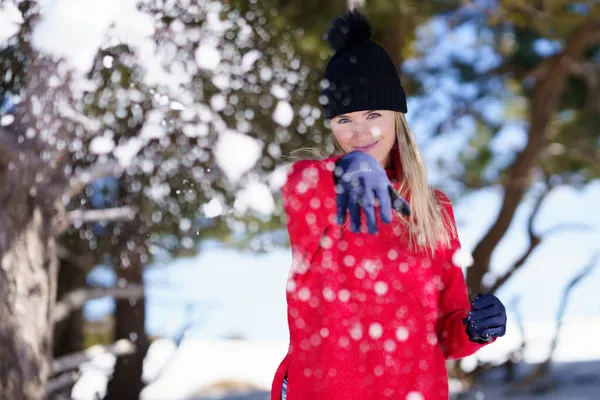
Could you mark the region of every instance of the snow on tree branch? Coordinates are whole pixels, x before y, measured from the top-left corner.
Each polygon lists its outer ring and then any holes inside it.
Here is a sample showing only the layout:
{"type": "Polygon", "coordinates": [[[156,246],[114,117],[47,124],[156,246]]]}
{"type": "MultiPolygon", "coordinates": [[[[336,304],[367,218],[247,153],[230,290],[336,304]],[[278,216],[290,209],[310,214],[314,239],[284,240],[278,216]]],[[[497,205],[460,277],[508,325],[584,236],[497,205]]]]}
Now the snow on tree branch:
{"type": "Polygon", "coordinates": [[[120,356],[132,354],[137,350],[133,342],[127,339],[122,339],[110,345],[95,345],[83,351],[63,356],[54,360],[52,364],[52,373],[55,375],[77,368],[81,364],[101,355],[108,354],[112,354],[116,356],[120,356]]]}
{"type": "Polygon", "coordinates": [[[69,314],[82,307],[86,301],[106,297],[112,297],[115,299],[125,299],[138,298],[143,296],[144,290],[142,285],[130,285],[126,287],[94,288],[87,288],[75,290],[65,295],[64,297],[56,306],[53,314],[55,324],[66,318],[69,314]]]}
{"type": "Polygon", "coordinates": [[[75,210],[67,213],[68,218],[71,223],[77,226],[85,223],[96,222],[106,222],[117,221],[132,220],[135,216],[135,212],[134,207],[126,206],[116,208],[93,210],[75,210]]]}

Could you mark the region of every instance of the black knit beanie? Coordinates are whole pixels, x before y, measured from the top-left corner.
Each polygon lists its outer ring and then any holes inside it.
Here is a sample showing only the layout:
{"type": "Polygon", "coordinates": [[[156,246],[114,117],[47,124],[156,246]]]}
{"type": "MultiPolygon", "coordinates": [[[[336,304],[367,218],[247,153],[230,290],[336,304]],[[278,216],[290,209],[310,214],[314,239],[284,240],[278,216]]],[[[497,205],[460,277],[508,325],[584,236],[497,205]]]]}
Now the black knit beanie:
{"type": "Polygon", "coordinates": [[[388,53],[382,47],[370,40],[372,33],[372,28],[367,18],[356,10],[347,12],[334,20],[325,38],[336,52],[326,67],[323,84],[321,88],[321,102],[327,120],[342,114],[358,111],[382,109],[406,113],[407,109],[405,92],[401,84],[398,72],[388,53]]]}

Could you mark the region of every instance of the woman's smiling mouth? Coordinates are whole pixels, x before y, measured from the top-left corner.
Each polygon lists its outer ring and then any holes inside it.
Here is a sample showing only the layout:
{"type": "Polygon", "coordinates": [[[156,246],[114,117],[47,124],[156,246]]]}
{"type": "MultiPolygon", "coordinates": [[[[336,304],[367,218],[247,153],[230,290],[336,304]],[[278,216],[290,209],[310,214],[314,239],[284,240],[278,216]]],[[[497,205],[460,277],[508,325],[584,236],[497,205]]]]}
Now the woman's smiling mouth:
{"type": "Polygon", "coordinates": [[[355,150],[366,151],[368,151],[372,149],[376,146],[379,141],[379,140],[372,142],[364,146],[354,146],[355,150]]]}

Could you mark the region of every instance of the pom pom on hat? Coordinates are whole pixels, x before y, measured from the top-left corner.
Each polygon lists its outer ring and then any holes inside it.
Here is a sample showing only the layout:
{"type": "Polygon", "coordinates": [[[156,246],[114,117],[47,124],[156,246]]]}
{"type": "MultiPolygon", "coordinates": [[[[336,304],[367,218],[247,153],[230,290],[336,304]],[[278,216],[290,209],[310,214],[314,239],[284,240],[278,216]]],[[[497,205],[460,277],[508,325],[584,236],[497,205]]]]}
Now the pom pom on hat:
{"type": "Polygon", "coordinates": [[[406,96],[402,86],[397,68],[386,50],[371,40],[372,27],[367,17],[355,9],[346,12],[333,20],[327,33],[324,37],[335,51],[324,70],[324,78],[328,85],[322,85],[320,101],[324,112],[325,118],[330,119],[338,115],[357,111],[374,110],[386,110],[407,113],[406,96]]]}
{"type": "Polygon", "coordinates": [[[372,27],[369,21],[365,16],[355,9],[349,11],[334,20],[326,35],[326,39],[336,52],[345,48],[354,46],[370,39],[372,34],[372,27]]]}

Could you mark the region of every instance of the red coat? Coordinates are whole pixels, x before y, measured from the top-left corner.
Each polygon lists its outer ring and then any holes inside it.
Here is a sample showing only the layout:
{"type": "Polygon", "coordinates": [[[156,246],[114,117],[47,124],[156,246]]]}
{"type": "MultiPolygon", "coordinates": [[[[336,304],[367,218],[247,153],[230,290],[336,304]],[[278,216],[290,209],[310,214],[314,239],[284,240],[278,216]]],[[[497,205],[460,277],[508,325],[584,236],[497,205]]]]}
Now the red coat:
{"type": "MultiPolygon", "coordinates": [[[[276,371],[272,386],[271,400],[280,400],[282,383],[287,371],[288,377],[287,400],[330,400],[403,399],[448,400],[448,382],[445,359],[450,358],[458,359],[472,354],[483,346],[469,341],[462,321],[470,307],[462,270],[451,262],[452,254],[461,245],[455,239],[450,248],[438,248],[432,257],[408,249],[407,238],[397,214],[391,224],[382,224],[378,218],[379,234],[356,233],[335,223],[336,206],[332,171],[335,157],[320,161],[305,160],[294,163],[282,191],[293,258],[287,289],[288,318],[290,341],[288,353],[276,371]]],[[[455,221],[450,203],[444,194],[437,192],[439,200],[455,221]]]]}

